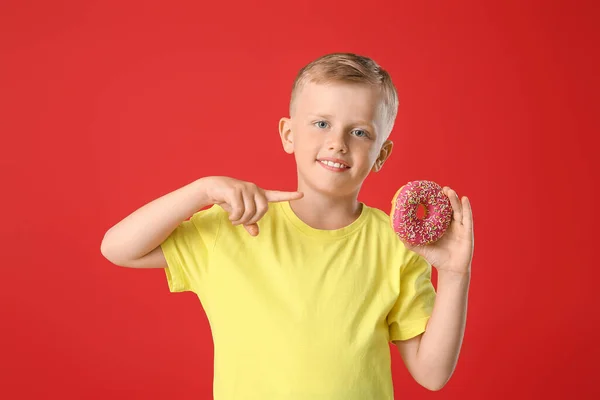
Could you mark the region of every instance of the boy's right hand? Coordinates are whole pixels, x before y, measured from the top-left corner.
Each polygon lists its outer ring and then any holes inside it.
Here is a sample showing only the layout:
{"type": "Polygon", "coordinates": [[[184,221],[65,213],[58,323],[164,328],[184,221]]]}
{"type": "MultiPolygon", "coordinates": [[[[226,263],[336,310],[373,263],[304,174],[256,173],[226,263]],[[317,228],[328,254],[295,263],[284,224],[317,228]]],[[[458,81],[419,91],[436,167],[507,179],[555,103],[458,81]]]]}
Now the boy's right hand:
{"type": "Polygon", "coordinates": [[[268,211],[268,202],[274,202],[289,201],[299,199],[303,197],[303,193],[295,191],[293,192],[282,191],[264,190],[252,183],[243,181],[228,177],[214,176],[205,178],[206,182],[206,187],[205,191],[209,204],[216,204],[222,207],[229,215],[229,219],[233,225],[243,224],[248,233],[253,236],[258,235],[259,231],[257,223],[264,215],[268,211]]]}

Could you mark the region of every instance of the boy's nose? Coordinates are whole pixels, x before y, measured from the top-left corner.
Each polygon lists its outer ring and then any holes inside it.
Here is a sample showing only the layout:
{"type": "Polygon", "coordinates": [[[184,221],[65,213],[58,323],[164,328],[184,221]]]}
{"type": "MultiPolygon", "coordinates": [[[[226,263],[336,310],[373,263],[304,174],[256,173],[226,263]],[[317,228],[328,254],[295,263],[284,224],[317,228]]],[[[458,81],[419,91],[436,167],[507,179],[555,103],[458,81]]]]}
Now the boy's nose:
{"type": "Polygon", "coordinates": [[[326,141],[326,145],[329,150],[333,152],[337,152],[346,153],[348,149],[347,150],[347,145],[344,139],[343,133],[331,132],[327,137],[326,141]]]}

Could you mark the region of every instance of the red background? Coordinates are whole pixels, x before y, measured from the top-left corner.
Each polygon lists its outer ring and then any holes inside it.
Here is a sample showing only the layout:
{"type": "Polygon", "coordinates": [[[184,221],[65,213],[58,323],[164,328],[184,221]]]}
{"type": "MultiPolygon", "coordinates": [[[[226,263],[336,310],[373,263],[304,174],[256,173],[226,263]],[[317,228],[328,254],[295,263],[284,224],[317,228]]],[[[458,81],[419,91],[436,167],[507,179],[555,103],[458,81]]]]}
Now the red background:
{"type": "Polygon", "coordinates": [[[290,87],[298,69],[314,58],[332,51],[351,51],[371,56],[391,72],[402,101],[393,137],[396,151],[382,172],[367,180],[361,200],[386,210],[396,189],[410,179],[430,179],[470,197],[474,211],[476,242],[466,337],[458,367],[450,383],[439,393],[428,392],[411,380],[396,351],[392,361],[397,398],[494,399],[569,398],[598,399],[598,301],[593,292],[597,282],[598,190],[597,150],[589,138],[598,134],[598,14],[588,2],[384,2],[270,1],[260,5],[174,1],[163,2],[51,1],[3,1],[0,10],[0,95],[2,243],[0,393],[1,398],[78,398],[209,399],[212,393],[212,344],[208,322],[193,294],[169,294],[163,270],[128,270],[111,265],[99,252],[105,230],[143,204],[204,175],[229,175],[275,189],[295,189],[294,160],[282,151],[277,132],[278,117],[286,115],[290,87]]]}

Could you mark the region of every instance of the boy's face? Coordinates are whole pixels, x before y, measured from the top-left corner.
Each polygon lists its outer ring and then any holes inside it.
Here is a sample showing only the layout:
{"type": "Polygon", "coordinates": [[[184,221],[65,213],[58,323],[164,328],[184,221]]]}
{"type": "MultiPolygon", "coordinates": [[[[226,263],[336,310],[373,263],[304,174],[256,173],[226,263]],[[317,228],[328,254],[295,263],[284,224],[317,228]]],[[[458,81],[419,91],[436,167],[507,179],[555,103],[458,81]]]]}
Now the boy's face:
{"type": "Polygon", "coordinates": [[[341,83],[318,84],[309,82],[304,85],[296,95],[294,107],[291,117],[280,119],[280,133],[285,151],[295,155],[298,172],[298,186],[301,191],[312,189],[335,197],[339,196],[356,195],[365,179],[371,171],[378,171],[391,152],[392,142],[387,139],[389,127],[384,117],[382,97],[378,88],[366,85],[341,83]]]}

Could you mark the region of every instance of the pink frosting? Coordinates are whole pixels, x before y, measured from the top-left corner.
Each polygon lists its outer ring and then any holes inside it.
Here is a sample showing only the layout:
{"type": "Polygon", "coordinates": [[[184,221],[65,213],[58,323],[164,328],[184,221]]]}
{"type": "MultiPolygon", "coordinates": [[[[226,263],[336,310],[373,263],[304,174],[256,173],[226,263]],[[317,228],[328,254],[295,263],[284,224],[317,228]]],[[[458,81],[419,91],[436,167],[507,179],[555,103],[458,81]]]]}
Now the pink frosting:
{"type": "Polygon", "coordinates": [[[440,239],[450,225],[453,211],[449,198],[443,192],[441,186],[434,182],[424,180],[410,182],[401,189],[395,200],[392,216],[392,227],[400,239],[412,245],[427,245],[440,239]],[[420,220],[417,216],[417,211],[420,204],[424,206],[426,210],[425,216],[420,220]]]}

